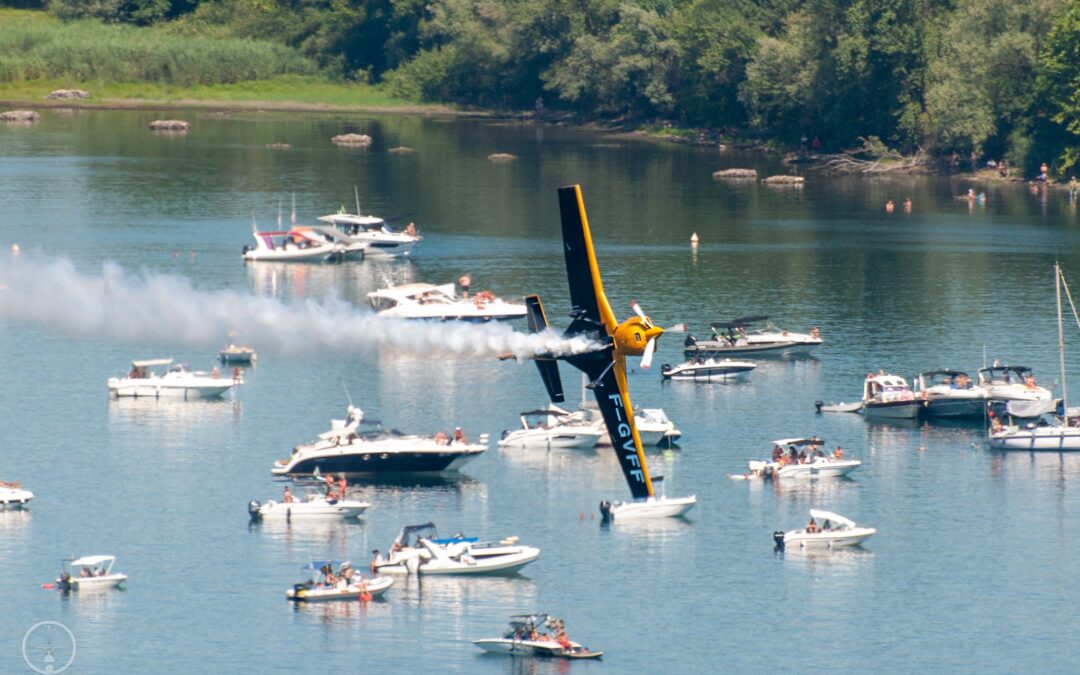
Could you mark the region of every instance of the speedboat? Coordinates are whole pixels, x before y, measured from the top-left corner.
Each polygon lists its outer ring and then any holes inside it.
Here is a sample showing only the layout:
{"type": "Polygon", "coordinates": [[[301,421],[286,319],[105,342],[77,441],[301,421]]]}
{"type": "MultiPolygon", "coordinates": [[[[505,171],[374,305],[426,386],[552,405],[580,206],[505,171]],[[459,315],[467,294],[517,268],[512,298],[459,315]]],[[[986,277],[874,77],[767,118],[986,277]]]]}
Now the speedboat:
{"type": "Polygon", "coordinates": [[[989,432],[988,444],[991,449],[998,450],[1046,451],[1080,451],[1080,427],[1072,426],[1078,419],[1070,417],[1071,421],[1069,425],[1063,424],[1060,418],[1052,415],[1045,415],[1038,420],[1021,425],[1014,423],[1003,425],[993,424],[989,432]]]}
{"type": "Polygon", "coordinates": [[[21,484],[17,482],[6,482],[0,481],[0,510],[17,509],[22,509],[27,507],[34,496],[32,492],[23,489],[21,484]]]}
{"type": "Polygon", "coordinates": [[[286,598],[299,602],[316,602],[336,600],[368,600],[382,596],[393,584],[393,577],[383,577],[363,578],[352,569],[348,561],[342,562],[337,575],[332,570],[337,563],[333,561],[313,561],[300,569],[308,571],[317,572],[321,575],[319,580],[312,579],[295,585],[286,591],[286,598]]]}
{"type": "Polygon", "coordinates": [[[332,420],[330,430],[323,433],[313,442],[294,447],[289,458],[276,461],[270,471],[276,476],[304,476],[329,473],[350,475],[399,472],[434,472],[455,470],[487,450],[488,434],[480,434],[479,443],[468,443],[461,434],[457,440],[442,432],[432,436],[408,435],[378,426],[370,430],[361,429],[364,415],[362,409],[349,405],[346,420],[332,420]]]}
{"type": "Polygon", "coordinates": [[[390,229],[383,218],[371,215],[347,214],[343,209],[337,213],[320,217],[320,221],[329,223],[342,233],[347,240],[354,243],[363,243],[366,247],[366,255],[372,257],[392,257],[409,255],[413,246],[422,239],[414,229],[401,232],[390,229]]]}
{"type": "Polygon", "coordinates": [[[807,355],[811,353],[822,344],[820,333],[816,327],[806,334],[792,332],[779,329],[768,321],[768,316],[744,316],[728,322],[715,322],[710,325],[712,336],[708,339],[699,341],[692,335],[688,335],[684,342],[684,356],[689,360],[700,358],[715,358],[734,355],[779,356],[783,357],[807,355]],[[761,328],[752,328],[753,324],[765,322],[765,326],[761,328]]]}
{"type": "Polygon", "coordinates": [[[249,364],[256,360],[257,356],[255,350],[248,346],[239,346],[231,343],[219,352],[219,360],[226,364],[249,364]]]}
{"type": "MultiPolygon", "coordinates": [[[[668,448],[675,447],[682,434],[661,408],[639,408],[634,410],[635,424],[643,447],[659,446],[668,448]]],[[[586,400],[584,395],[579,413],[584,413],[585,417],[602,432],[597,444],[601,446],[611,446],[612,442],[601,413],[595,402],[586,400]]]]}
{"type": "Polygon", "coordinates": [[[773,441],[773,454],[770,460],[749,461],[750,477],[771,478],[827,478],[845,476],[862,464],[860,460],[846,458],[840,448],[830,454],[826,454],[820,449],[825,442],[816,436],[809,438],[787,438],[773,441]]]}
{"type": "Polygon", "coordinates": [[[518,319],[526,315],[525,304],[508,302],[496,297],[489,291],[479,291],[469,298],[456,297],[454,283],[438,285],[422,283],[409,283],[369,292],[368,297],[379,317],[436,320],[455,320],[481,322],[518,319]]]}
{"type": "Polygon", "coordinates": [[[1001,365],[997,360],[993,365],[979,369],[978,374],[978,386],[987,392],[992,402],[1008,403],[1010,401],[1053,401],[1053,394],[1047,389],[1037,385],[1032,370],[1024,366],[1001,365]]]}
{"type": "Polygon", "coordinates": [[[546,614],[536,614],[511,616],[509,628],[501,637],[473,640],[473,644],[488,652],[524,656],[554,657],[580,659],[599,659],[604,655],[602,651],[591,651],[586,647],[567,638],[562,620],[553,618],[546,614]],[[546,629],[551,633],[540,632],[546,629]]]}
{"type": "Polygon", "coordinates": [[[328,499],[325,495],[309,494],[304,499],[290,502],[270,500],[264,503],[254,500],[250,501],[248,507],[250,517],[253,521],[272,520],[317,519],[358,518],[370,507],[370,503],[357,500],[341,499],[328,499]]]}
{"type": "Polygon", "coordinates": [[[833,547],[858,545],[876,532],[876,528],[858,527],[854,521],[829,511],[810,509],[811,523],[805,528],[786,532],[780,531],[774,532],[773,538],[778,547],[797,545],[801,547],[833,547]]]}
{"type": "Polygon", "coordinates": [[[712,357],[704,358],[699,357],[674,366],[665,363],[661,369],[663,380],[688,380],[710,382],[718,381],[723,382],[745,380],[756,367],[756,363],[726,358],[721,359],[712,357]]]}
{"type": "Polygon", "coordinates": [[[239,379],[222,378],[216,368],[209,373],[190,371],[185,364],[173,364],[173,358],[133,361],[131,369],[126,377],[108,379],[107,386],[111,396],[121,397],[181,398],[185,400],[211,398],[219,397],[239,383],[239,379]]]}
{"type": "Polygon", "coordinates": [[[986,405],[989,399],[988,391],[979,386],[975,386],[966,372],[953,370],[937,370],[920,373],[915,380],[915,397],[920,401],[922,414],[932,417],[965,418],[980,418],[986,415],[986,405]]]}
{"type": "Polygon", "coordinates": [[[505,430],[498,445],[502,447],[579,448],[590,448],[595,446],[602,436],[606,435],[606,430],[586,420],[582,412],[571,412],[552,404],[545,408],[523,412],[519,415],[523,427],[513,430],[505,430]]]}
{"type": "Polygon", "coordinates": [[[111,571],[116,559],[113,555],[95,555],[66,560],[67,568],[57,581],[57,586],[63,591],[78,590],[103,589],[117,587],[128,579],[127,575],[111,571]]]}
{"type": "Polygon", "coordinates": [[[911,419],[917,416],[920,404],[916,402],[913,394],[904,378],[882,372],[869,374],[865,379],[862,403],[862,411],[867,418],[890,419],[911,419]]]}
{"type": "Polygon", "coordinates": [[[517,537],[511,537],[495,542],[483,542],[476,538],[457,534],[450,538],[440,538],[433,523],[405,526],[394,541],[387,560],[373,562],[373,569],[378,573],[403,574],[432,574],[451,575],[474,574],[513,574],[539,557],[541,551],[537,548],[518,544],[517,537]]]}
{"type": "Polygon", "coordinates": [[[645,519],[682,516],[696,505],[696,496],[692,495],[688,497],[676,497],[656,496],[626,502],[618,501],[601,501],[600,506],[601,515],[604,521],[623,521],[633,519],[645,519]]]}
{"type": "Polygon", "coordinates": [[[307,262],[337,262],[352,258],[363,258],[367,244],[348,241],[331,227],[311,226],[304,226],[278,231],[258,231],[253,229],[253,236],[256,242],[255,246],[243,246],[242,256],[245,261],[307,262]]]}

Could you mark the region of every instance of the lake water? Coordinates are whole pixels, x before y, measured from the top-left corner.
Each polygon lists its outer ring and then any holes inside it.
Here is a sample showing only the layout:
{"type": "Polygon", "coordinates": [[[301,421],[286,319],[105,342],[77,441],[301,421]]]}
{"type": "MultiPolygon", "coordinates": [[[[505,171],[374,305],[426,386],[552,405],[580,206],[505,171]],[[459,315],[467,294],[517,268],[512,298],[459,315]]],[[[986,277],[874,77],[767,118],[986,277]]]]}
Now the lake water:
{"type": "MultiPolygon", "coordinates": [[[[811,174],[802,190],[711,180],[715,169],[749,165],[764,175],[791,172],[774,157],[489,120],[182,111],[194,128],[185,136],[151,134],[152,112],[50,111],[34,126],[0,126],[0,251],[19,243],[35,318],[0,323],[0,416],[5,434],[0,480],[20,480],[37,495],[30,512],[0,512],[0,672],[23,672],[23,634],[38,621],[61,621],[78,640],[73,672],[388,672],[634,673],[745,671],[1071,671],[1076,648],[1071,632],[1080,604],[1080,455],[990,453],[977,426],[872,424],[855,415],[816,415],[814,400],[855,400],[867,371],[883,369],[908,377],[941,366],[975,371],[987,358],[1028,365],[1059,394],[1052,264],[1058,258],[1068,278],[1080,279],[1080,224],[1067,193],[1033,194],[1024,185],[983,186],[985,205],[955,200],[971,183],[949,178],[829,179],[811,174]],[[670,494],[696,494],[700,503],[687,519],[600,526],[597,503],[628,494],[611,450],[502,452],[493,442],[523,411],[545,403],[544,389],[532,365],[430,351],[431,342],[340,319],[367,312],[365,294],[391,281],[449,282],[470,271],[475,285],[508,297],[538,291],[554,324],[565,326],[568,307],[555,189],[581,182],[608,295],[621,318],[636,298],[660,325],[686,321],[701,336],[710,322],[758,312],[795,331],[819,326],[826,343],[815,359],[763,362],[744,385],[661,384],[658,369],[629,375],[635,405],[664,408],[685,434],[680,450],[648,453],[670,494]],[[401,430],[430,433],[460,425],[471,435],[492,434],[491,449],[455,477],[358,483],[352,493],[375,504],[363,521],[346,525],[249,526],[246,502],[280,497],[269,466],[344,414],[346,391],[369,415],[401,430]],[[383,602],[294,607],[283,596],[311,558],[349,559],[365,568],[371,548],[386,548],[401,526],[431,520],[445,533],[519,537],[544,553],[517,578],[398,580],[383,602]],[[302,223],[351,204],[356,185],[365,211],[415,222],[425,238],[412,260],[339,266],[243,264],[253,219],[268,229],[293,197],[302,223]],[[226,338],[209,305],[256,306],[253,296],[273,296],[286,304],[274,328],[241,337],[261,352],[236,396],[220,402],[109,401],[104,380],[127,370],[130,359],[169,356],[206,370],[226,338]],[[865,461],[849,480],[774,484],[728,480],[779,438],[811,434],[865,461]],[[509,614],[544,610],[565,618],[571,638],[607,652],[601,663],[532,661],[482,655],[468,641],[500,633],[509,614]],[[803,526],[812,507],[831,509],[879,529],[861,550],[775,553],[771,533],[803,526]],[[62,557],[112,553],[130,578],[126,591],[65,597],[39,587],[57,576],[62,557]],[[338,148],[328,138],[352,130],[374,136],[369,149],[338,148]],[[883,204],[908,197],[914,212],[886,214],[883,204]],[[493,151],[518,155],[512,163],[490,163],[493,151]],[[310,310],[341,321],[297,321],[310,310]]],[[[661,341],[656,362],[678,362],[682,336],[661,341]]],[[[1065,325],[1070,366],[1080,349],[1075,328],[1065,325]]],[[[484,335],[446,333],[463,352],[484,335]]],[[[577,398],[577,373],[563,369],[570,399],[577,398]]]]}

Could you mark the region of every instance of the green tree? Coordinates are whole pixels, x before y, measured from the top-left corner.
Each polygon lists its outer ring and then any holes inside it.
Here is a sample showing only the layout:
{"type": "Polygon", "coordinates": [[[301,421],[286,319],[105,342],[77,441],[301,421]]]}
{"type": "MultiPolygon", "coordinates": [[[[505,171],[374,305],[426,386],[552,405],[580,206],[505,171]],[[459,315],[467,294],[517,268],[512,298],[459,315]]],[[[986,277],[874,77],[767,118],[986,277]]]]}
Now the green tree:
{"type": "Polygon", "coordinates": [[[1054,169],[1059,176],[1074,175],[1075,168],[1080,161],[1080,3],[1073,2],[1059,16],[1049,32],[1040,59],[1041,72],[1037,85],[1042,101],[1042,109],[1045,113],[1045,124],[1040,137],[1040,146],[1049,148],[1057,158],[1054,169]]]}

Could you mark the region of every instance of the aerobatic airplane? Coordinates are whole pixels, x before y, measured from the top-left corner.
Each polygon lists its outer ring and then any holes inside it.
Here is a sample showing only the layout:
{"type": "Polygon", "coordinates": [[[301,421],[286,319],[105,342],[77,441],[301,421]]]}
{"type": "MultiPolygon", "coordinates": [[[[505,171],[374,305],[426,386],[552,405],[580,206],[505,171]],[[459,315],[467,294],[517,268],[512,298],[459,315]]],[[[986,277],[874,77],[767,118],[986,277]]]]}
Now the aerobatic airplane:
{"type": "MultiPolygon", "coordinates": [[[[580,185],[558,189],[566,264],[572,308],[570,325],[563,335],[568,338],[586,337],[601,345],[593,350],[567,356],[542,355],[534,358],[552,402],[565,400],[556,360],[564,360],[585,373],[590,382],[588,387],[593,390],[633,498],[630,502],[601,502],[601,511],[605,519],[680,516],[696,505],[696,497],[673,498],[656,496],[636,426],[626,378],[626,357],[642,356],[642,368],[649,368],[658,340],[665,330],[653,324],[635,301],[632,306],[636,315],[619,323],[606,298],[587,220],[580,185]]],[[[526,298],[529,332],[539,332],[549,327],[539,296],[531,295],[526,298]]]]}

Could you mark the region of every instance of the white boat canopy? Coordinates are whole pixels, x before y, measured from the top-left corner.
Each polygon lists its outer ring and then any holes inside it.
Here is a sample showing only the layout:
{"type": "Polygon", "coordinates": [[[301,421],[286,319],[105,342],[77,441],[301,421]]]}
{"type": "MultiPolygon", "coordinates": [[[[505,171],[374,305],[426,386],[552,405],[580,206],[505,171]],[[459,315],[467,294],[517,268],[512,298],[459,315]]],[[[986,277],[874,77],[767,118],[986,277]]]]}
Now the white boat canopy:
{"type": "Polygon", "coordinates": [[[138,360],[132,361],[132,366],[136,368],[140,368],[158,366],[163,366],[171,364],[173,361],[172,357],[165,359],[138,360]]]}
{"type": "Polygon", "coordinates": [[[815,445],[824,445],[824,440],[817,437],[812,437],[808,438],[804,437],[800,437],[796,438],[792,438],[780,439],[772,441],[772,445],[784,447],[788,446],[815,445]]]}
{"type": "Polygon", "coordinates": [[[834,523],[851,528],[856,527],[856,523],[849,519],[829,511],[811,509],[810,512],[811,517],[820,520],[828,520],[834,523]]]}
{"type": "Polygon", "coordinates": [[[115,561],[115,556],[107,555],[94,555],[92,556],[86,556],[70,561],[69,565],[73,566],[97,566],[107,562],[111,563],[115,561]]]}
{"type": "Polygon", "coordinates": [[[373,226],[380,227],[385,224],[385,219],[376,216],[348,214],[342,213],[318,217],[318,220],[325,222],[334,223],[354,224],[369,228],[373,226]]]}

